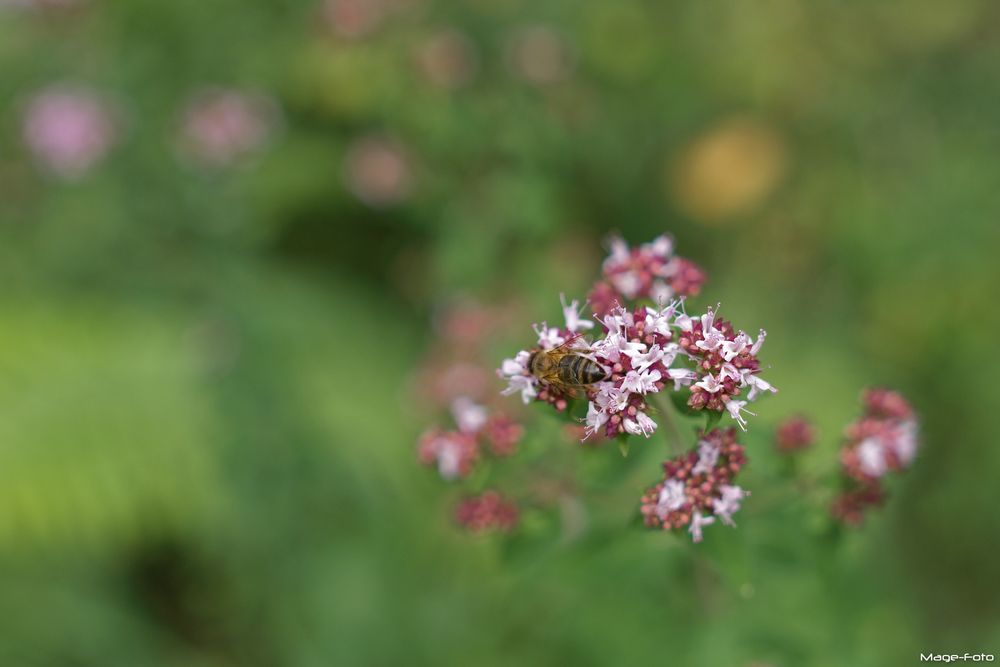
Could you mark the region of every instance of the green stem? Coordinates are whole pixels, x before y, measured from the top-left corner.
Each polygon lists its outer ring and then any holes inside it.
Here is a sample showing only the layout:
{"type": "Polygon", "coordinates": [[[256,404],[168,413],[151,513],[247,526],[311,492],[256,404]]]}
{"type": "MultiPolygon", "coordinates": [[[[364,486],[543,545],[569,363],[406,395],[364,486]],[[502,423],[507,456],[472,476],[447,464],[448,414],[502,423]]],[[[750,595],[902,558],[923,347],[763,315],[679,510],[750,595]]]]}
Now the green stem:
{"type": "Polygon", "coordinates": [[[666,437],[667,443],[673,454],[677,455],[680,454],[682,449],[681,445],[682,437],[672,415],[674,409],[669,400],[664,398],[660,393],[654,394],[654,400],[664,423],[669,433],[666,437]]]}

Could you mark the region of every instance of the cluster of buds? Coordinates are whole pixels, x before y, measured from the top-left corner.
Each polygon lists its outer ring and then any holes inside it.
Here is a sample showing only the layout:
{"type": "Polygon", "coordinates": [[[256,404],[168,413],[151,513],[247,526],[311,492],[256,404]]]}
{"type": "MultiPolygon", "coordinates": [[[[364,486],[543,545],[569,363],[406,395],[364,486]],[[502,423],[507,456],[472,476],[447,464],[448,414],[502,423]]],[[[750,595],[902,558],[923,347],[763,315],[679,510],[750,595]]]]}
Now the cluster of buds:
{"type": "Polygon", "coordinates": [[[714,430],[703,435],[696,448],[685,454],[663,463],[664,476],[661,482],[648,490],[642,497],[641,510],[645,525],[669,530],[687,527],[693,541],[701,542],[703,527],[718,520],[723,524],[734,526],[733,516],[740,508],[742,500],[750,494],[731,482],[746,463],[745,449],[736,442],[736,430],[731,428],[714,430]]]}
{"type": "Polygon", "coordinates": [[[864,412],[861,418],[850,424],[846,430],[847,441],[841,451],[841,462],[847,489],[835,500],[832,510],[835,517],[847,523],[855,524],[860,522],[867,507],[880,505],[884,501],[885,492],[880,484],[887,473],[900,471],[912,464],[917,448],[917,423],[909,403],[897,392],[884,389],[868,389],[861,394],[864,412]]]}
{"type": "Polygon", "coordinates": [[[762,329],[755,340],[742,331],[737,332],[729,321],[716,317],[716,312],[710,308],[701,317],[692,317],[682,314],[677,319],[677,325],[680,331],[678,342],[680,349],[694,361],[699,380],[692,384],[688,406],[695,410],[727,411],[745,431],[746,423],[742,413],[753,414],[744,407],[763,392],[776,392],[775,388],[758,375],[761,367],[757,356],[767,333],[762,329]],[[746,388],[745,400],[739,400],[746,388]]]}
{"type": "Polygon", "coordinates": [[[812,423],[803,416],[795,416],[785,420],[778,426],[775,439],[777,451],[788,454],[805,449],[812,445],[815,440],[815,432],[812,423]]]}
{"type": "Polygon", "coordinates": [[[604,280],[595,284],[589,299],[592,308],[599,317],[603,317],[615,307],[629,300],[648,299],[658,303],[665,303],[677,297],[694,296],[698,294],[706,278],[705,272],[691,261],[673,254],[673,240],[666,235],[633,249],[621,237],[613,237],[610,242],[610,254],[603,264],[604,280]]]}
{"type": "Polygon", "coordinates": [[[424,465],[436,466],[441,477],[448,480],[465,477],[471,473],[484,448],[492,455],[498,457],[510,456],[514,453],[523,434],[523,426],[504,414],[490,414],[486,408],[465,397],[458,397],[452,404],[452,414],[456,426],[455,430],[447,431],[437,428],[430,429],[421,436],[418,443],[418,458],[424,465]]]}
{"type": "Polygon", "coordinates": [[[460,502],[455,511],[455,519],[462,526],[471,532],[480,533],[492,530],[498,530],[502,532],[508,532],[516,526],[519,516],[518,506],[512,501],[505,499],[501,494],[494,490],[488,490],[479,495],[466,498],[460,502]]]}

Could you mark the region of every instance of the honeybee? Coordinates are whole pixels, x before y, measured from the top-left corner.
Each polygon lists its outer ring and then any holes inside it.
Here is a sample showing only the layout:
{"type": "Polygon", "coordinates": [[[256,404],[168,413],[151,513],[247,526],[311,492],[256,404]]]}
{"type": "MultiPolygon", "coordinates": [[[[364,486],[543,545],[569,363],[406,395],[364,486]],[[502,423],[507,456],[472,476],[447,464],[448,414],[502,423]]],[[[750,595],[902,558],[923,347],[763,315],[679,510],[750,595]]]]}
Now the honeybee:
{"type": "Polygon", "coordinates": [[[580,350],[572,347],[572,343],[579,338],[578,334],[551,350],[538,350],[532,353],[528,360],[528,372],[543,384],[550,386],[571,397],[575,397],[577,390],[585,389],[589,386],[606,378],[608,373],[597,362],[582,355],[580,350]]]}

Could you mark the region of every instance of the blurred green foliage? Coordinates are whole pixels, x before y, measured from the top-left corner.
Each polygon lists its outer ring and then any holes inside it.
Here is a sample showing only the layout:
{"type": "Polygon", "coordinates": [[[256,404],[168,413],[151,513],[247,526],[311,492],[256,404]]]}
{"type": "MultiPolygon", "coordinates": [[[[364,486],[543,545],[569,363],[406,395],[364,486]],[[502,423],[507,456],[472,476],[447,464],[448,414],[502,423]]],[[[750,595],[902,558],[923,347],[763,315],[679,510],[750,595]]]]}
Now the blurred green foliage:
{"type": "Polygon", "coordinates": [[[994,444],[999,226],[1000,6],[986,0],[682,2],[360,0],[323,5],[310,1],[81,0],[67,3],[0,2],[0,261],[0,665],[506,665],[510,664],[903,665],[925,652],[996,652],[1000,642],[997,486],[1000,452],[994,444]],[[702,305],[720,300],[737,327],[770,332],[764,357],[779,394],[760,403],[749,436],[748,500],[737,530],[713,529],[702,545],[627,525],[666,452],[660,440],[634,444],[630,458],[564,443],[554,420],[535,420],[519,457],[499,465],[494,477],[524,487],[545,478],[561,489],[551,512],[531,512],[511,539],[461,535],[448,515],[457,493],[417,466],[412,448],[422,427],[446,417],[426,407],[413,375],[440,335],[429,325],[439,309],[461,299],[519,303],[518,320],[489,340],[489,368],[528,339],[530,321],[556,318],[558,293],[582,296],[598,273],[601,237],[613,229],[637,244],[667,230],[710,275],[702,305]],[[780,472],[770,446],[773,424],[794,411],[814,416],[823,441],[799,461],[803,474],[821,477],[835,469],[839,434],[866,384],[895,386],[921,414],[923,450],[884,510],[839,538],[827,532],[823,507],[769,484],[780,472]],[[30,154],[21,134],[27,99],[53,81],[87,85],[114,102],[120,134],[105,159],[74,181],[54,177],[30,154]],[[224,168],[179,159],[176,138],[187,98],[209,84],[265,92],[283,112],[262,150],[224,168]]]}

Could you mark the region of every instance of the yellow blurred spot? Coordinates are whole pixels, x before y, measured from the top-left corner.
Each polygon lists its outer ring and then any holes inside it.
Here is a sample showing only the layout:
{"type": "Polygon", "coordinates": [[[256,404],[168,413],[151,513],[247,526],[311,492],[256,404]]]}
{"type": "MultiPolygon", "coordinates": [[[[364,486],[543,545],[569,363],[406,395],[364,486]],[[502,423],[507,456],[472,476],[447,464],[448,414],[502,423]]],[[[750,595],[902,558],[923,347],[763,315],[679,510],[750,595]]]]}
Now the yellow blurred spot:
{"type": "Polygon", "coordinates": [[[775,188],[783,178],[787,163],[784,141],[774,130],[750,119],[734,118],[723,122],[696,139],[668,169],[667,185],[681,210],[696,220],[711,224],[722,223],[733,217],[754,211],[775,188]]]}

